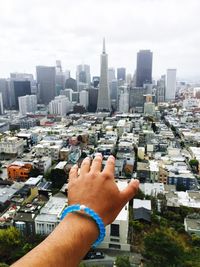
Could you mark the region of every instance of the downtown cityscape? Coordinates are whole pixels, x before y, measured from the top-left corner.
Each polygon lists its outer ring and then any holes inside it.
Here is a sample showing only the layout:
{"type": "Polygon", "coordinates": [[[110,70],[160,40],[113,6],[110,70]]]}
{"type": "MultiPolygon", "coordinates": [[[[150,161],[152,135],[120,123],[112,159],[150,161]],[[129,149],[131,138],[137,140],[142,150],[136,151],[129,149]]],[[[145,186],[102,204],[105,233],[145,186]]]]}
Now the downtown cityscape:
{"type": "Polygon", "coordinates": [[[109,63],[112,55],[107,37],[98,36],[99,54],[92,55],[99,59],[94,70],[91,66],[91,62],[86,58],[76,65],[76,70],[65,68],[62,57],[56,57],[54,64],[38,61],[39,63],[27,69],[35,69],[35,72],[13,71],[14,67],[10,66],[10,74],[6,76],[7,71],[0,73],[0,267],[11,265],[48,237],[60,223],[62,213],[68,205],[68,187],[70,170],[75,165],[80,166],[85,158],[93,159],[101,153],[103,168],[111,154],[115,157],[114,177],[119,190],[124,190],[133,179],[138,179],[140,183],[137,195],[125,205],[112,223],[106,226],[106,236],[98,247],[89,251],[79,266],[113,266],[122,267],[126,266],[167,267],[200,267],[200,77],[197,73],[185,75],[178,64],[166,62],[164,71],[157,77],[158,71],[154,76],[154,62],[158,62],[159,52],[150,46],[139,46],[135,55],[128,55],[136,59],[132,71],[119,61],[114,67],[109,63]]]}

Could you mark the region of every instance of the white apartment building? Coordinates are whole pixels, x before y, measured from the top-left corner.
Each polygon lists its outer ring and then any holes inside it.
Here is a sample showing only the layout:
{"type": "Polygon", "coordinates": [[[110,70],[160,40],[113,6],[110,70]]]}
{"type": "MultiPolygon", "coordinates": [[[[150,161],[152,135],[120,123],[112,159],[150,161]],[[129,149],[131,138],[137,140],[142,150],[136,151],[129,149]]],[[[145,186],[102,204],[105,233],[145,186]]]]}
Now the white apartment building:
{"type": "Polygon", "coordinates": [[[72,103],[69,101],[68,97],[67,97],[63,95],[58,95],[60,96],[56,96],[49,104],[49,110],[50,114],[61,115],[59,116],[64,116],[70,111],[72,107],[72,103]]]}
{"type": "Polygon", "coordinates": [[[68,97],[69,101],[72,102],[73,101],[72,97],[73,93],[73,90],[69,88],[67,89],[65,89],[60,91],[60,95],[64,95],[64,96],[68,97]]]}
{"type": "Polygon", "coordinates": [[[59,193],[51,197],[44,207],[40,210],[40,214],[35,218],[35,230],[36,234],[45,235],[46,235],[50,234],[59,223],[60,221],[60,217],[62,212],[66,206],[67,205],[66,198],[62,193],[59,193]]]}
{"type": "Polygon", "coordinates": [[[89,98],[88,91],[84,90],[83,90],[81,91],[80,91],[79,95],[80,101],[79,101],[81,105],[85,107],[87,110],[89,98]]]}
{"type": "Polygon", "coordinates": [[[21,115],[25,115],[30,112],[31,113],[32,113],[36,112],[37,108],[37,96],[35,95],[28,95],[24,96],[18,97],[19,106],[19,110],[21,115]]]}
{"type": "MultiPolygon", "coordinates": [[[[104,241],[100,244],[99,248],[104,248],[109,249],[107,248],[114,249],[118,249],[124,251],[130,251],[130,244],[128,244],[128,238],[129,218],[129,204],[127,203],[123,209],[122,209],[117,217],[114,222],[110,225],[106,226],[106,235],[104,241]]],[[[127,186],[127,182],[123,181],[124,182],[118,180],[117,185],[120,190],[122,190],[127,186]]]]}
{"type": "Polygon", "coordinates": [[[166,85],[165,100],[173,100],[175,99],[176,89],[176,69],[168,69],[167,72],[166,85]]]}
{"type": "Polygon", "coordinates": [[[33,164],[34,168],[38,169],[41,173],[46,173],[51,166],[52,164],[52,158],[50,157],[44,157],[40,158],[37,158],[33,160],[33,164]]]}
{"type": "Polygon", "coordinates": [[[6,138],[2,138],[0,142],[0,153],[11,154],[21,155],[22,154],[24,150],[24,146],[26,145],[26,141],[22,139],[18,139],[17,137],[4,137],[6,138]]]}
{"type": "Polygon", "coordinates": [[[60,151],[63,146],[63,141],[61,140],[52,140],[48,142],[49,141],[45,140],[43,141],[42,141],[37,145],[34,148],[36,157],[51,157],[52,160],[57,160],[59,159],[59,155],[60,151]]]}

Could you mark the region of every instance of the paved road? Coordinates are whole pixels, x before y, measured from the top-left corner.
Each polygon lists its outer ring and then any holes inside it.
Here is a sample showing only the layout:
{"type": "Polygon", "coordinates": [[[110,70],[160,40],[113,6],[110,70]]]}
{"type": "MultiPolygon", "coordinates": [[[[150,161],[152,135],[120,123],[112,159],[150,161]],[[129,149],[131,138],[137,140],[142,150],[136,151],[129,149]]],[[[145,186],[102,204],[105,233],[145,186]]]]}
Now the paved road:
{"type": "Polygon", "coordinates": [[[109,267],[113,266],[113,263],[115,259],[116,258],[110,257],[106,255],[104,259],[99,259],[85,260],[82,262],[88,266],[92,266],[96,265],[99,266],[97,265],[102,266],[109,267]]]}

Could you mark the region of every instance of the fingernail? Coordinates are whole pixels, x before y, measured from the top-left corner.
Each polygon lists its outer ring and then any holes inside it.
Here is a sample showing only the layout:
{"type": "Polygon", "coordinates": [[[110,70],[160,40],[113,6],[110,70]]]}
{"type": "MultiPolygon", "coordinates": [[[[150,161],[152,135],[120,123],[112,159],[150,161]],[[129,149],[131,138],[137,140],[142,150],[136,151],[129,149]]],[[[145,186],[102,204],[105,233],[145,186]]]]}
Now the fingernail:
{"type": "Polygon", "coordinates": [[[115,160],[115,157],[112,155],[111,155],[108,157],[115,160]]]}
{"type": "Polygon", "coordinates": [[[96,156],[101,156],[102,158],[102,154],[100,153],[96,153],[95,157],[96,156]]]}

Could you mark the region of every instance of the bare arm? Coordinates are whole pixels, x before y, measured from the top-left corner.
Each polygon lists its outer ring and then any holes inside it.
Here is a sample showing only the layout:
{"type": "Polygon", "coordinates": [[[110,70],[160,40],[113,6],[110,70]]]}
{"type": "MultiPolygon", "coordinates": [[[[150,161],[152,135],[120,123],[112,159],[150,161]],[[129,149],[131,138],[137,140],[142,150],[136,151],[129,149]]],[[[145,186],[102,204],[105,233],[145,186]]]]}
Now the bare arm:
{"type": "MultiPolygon", "coordinates": [[[[138,180],[131,181],[125,190],[121,191],[120,192],[114,180],[114,174],[115,160],[113,156],[110,156],[103,171],[101,171],[102,163],[102,158],[99,154],[91,163],[89,158],[84,159],[82,163],[79,177],[78,174],[78,167],[76,166],[72,167],[69,176],[69,184],[68,191],[69,205],[76,204],[83,204],[94,210],[102,219],[105,225],[110,224],[116,217],[125,204],[136,194],[139,184],[138,180]]],[[[34,267],[38,266],[43,267],[49,266],[70,267],[77,266],[88,251],[93,243],[97,238],[99,233],[96,223],[91,219],[80,214],[73,214],[68,215],[44,241],[18,261],[11,267],[34,267]]]]}

